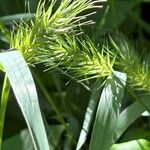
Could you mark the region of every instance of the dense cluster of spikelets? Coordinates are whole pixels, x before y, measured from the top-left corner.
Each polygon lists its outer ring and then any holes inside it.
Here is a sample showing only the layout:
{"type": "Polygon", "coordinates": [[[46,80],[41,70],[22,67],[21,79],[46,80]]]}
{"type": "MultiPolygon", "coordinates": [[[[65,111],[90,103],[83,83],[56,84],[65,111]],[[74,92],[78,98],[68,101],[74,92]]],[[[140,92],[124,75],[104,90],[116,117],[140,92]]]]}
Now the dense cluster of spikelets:
{"type": "MultiPolygon", "coordinates": [[[[88,9],[96,8],[99,7],[103,7],[100,5],[94,5],[105,0],[93,0],[95,1],[87,0],[62,0],[59,6],[56,11],[54,11],[54,7],[57,0],[50,0],[48,7],[46,4],[48,3],[43,2],[39,2],[34,20],[30,20],[28,24],[22,21],[16,34],[12,33],[11,39],[10,44],[11,42],[11,48],[16,48],[21,51],[24,55],[24,56],[28,56],[29,55],[28,59],[34,58],[36,57],[38,52],[47,49],[52,50],[49,46],[55,42],[59,37],[61,35],[66,34],[64,33],[70,34],[74,32],[77,26],[87,25],[95,23],[92,20],[86,21],[86,17],[90,15],[90,14],[83,15],[79,16],[79,12],[80,13],[88,9]]],[[[94,11],[92,14],[95,13],[94,11]]],[[[30,61],[29,59],[28,62],[30,61]]]]}
{"type": "Polygon", "coordinates": [[[82,31],[78,28],[84,25],[89,25],[95,23],[91,20],[86,20],[87,17],[95,13],[95,10],[91,13],[84,15],[79,14],[84,11],[89,9],[100,8],[102,7],[101,2],[104,2],[106,0],[62,0],[59,6],[56,11],[53,10],[54,6],[57,1],[55,0],[51,0],[48,7],[44,2],[39,3],[34,20],[29,21],[29,25],[23,22],[19,26],[19,28],[16,34],[12,33],[11,40],[11,48],[16,48],[21,51],[21,52],[25,57],[28,63],[33,64],[38,63],[42,63],[47,66],[50,70],[51,68],[60,67],[66,70],[71,70],[75,72],[76,76],[81,76],[86,75],[91,77],[89,78],[96,78],[100,76],[107,76],[112,73],[112,68],[113,64],[110,60],[109,53],[105,56],[105,50],[99,51],[94,45],[89,38],[85,38],[85,40],[79,41],[76,36],[78,34],[82,31]]]}
{"type": "Polygon", "coordinates": [[[116,65],[119,69],[120,70],[124,72],[128,75],[129,82],[131,87],[135,90],[142,91],[150,92],[150,68],[148,64],[140,59],[137,55],[135,50],[132,45],[131,45],[129,41],[126,40],[122,37],[115,42],[112,38],[111,41],[111,42],[116,52],[117,50],[118,55],[115,63],[116,65]]]}
{"type": "Polygon", "coordinates": [[[116,51],[110,52],[104,45],[101,50],[96,46],[93,43],[88,37],[84,36],[79,40],[77,36],[81,31],[80,27],[84,25],[89,25],[95,23],[91,20],[87,21],[87,17],[95,13],[95,11],[91,13],[85,15],[81,15],[81,11],[82,12],[89,9],[95,10],[93,8],[102,8],[102,2],[106,0],[62,0],[60,4],[56,10],[54,10],[55,4],[59,2],[56,0],[51,0],[48,4],[44,2],[40,2],[38,6],[34,20],[29,20],[28,24],[22,21],[18,28],[17,33],[12,32],[11,39],[11,48],[15,48],[21,51],[28,63],[33,65],[37,63],[43,63],[46,67],[46,69],[50,69],[58,67],[66,71],[73,71],[75,77],[82,77],[82,79],[96,78],[103,77],[107,76],[113,73],[113,68],[116,68],[116,66],[121,70],[127,74],[131,85],[137,89],[143,89],[150,92],[150,76],[149,67],[145,63],[141,63],[132,47],[129,47],[128,42],[115,43],[111,38],[111,41],[116,51]]]}

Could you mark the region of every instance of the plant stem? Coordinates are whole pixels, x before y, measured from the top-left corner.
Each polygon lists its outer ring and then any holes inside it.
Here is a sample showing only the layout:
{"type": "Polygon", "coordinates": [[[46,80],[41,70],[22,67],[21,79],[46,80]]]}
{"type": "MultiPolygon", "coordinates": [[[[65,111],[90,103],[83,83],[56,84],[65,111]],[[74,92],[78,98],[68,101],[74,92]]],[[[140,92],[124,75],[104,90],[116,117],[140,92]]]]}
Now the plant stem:
{"type": "Polygon", "coordinates": [[[3,86],[1,98],[0,109],[0,150],[1,150],[2,144],[3,129],[4,125],[5,117],[6,109],[9,96],[10,89],[10,85],[8,79],[9,78],[5,75],[3,86]]]}

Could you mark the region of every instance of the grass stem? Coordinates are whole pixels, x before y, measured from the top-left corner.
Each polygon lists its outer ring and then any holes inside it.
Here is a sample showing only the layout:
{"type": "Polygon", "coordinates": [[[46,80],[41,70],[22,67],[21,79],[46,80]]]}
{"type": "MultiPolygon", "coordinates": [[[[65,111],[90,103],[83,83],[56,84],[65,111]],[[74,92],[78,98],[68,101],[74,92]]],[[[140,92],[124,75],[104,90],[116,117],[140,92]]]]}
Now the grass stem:
{"type": "Polygon", "coordinates": [[[0,109],[0,150],[2,146],[2,143],[3,131],[4,125],[5,117],[7,105],[8,99],[9,98],[10,86],[8,79],[9,78],[5,75],[3,86],[1,98],[0,109]]]}

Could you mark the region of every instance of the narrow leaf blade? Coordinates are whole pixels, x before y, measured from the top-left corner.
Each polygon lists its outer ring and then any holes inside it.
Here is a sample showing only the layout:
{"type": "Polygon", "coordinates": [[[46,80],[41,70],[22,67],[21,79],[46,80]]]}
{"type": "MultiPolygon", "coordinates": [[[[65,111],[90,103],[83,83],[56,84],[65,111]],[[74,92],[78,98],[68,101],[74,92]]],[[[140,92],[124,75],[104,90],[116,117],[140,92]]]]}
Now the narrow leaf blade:
{"type": "MultiPolygon", "coordinates": [[[[25,129],[24,130],[20,130],[22,131],[18,134],[8,138],[4,141],[2,146],[2,150],[34,150],[34,146],[30,135],[29,130],[25,129]]],[[[60,148],[59,145],[60,140],[63,133],[65,129],[64,125],[60,124],[61,125],[54,125],[48,126],[48,130],[49,128],[47,135],[48,133],[48,138],[50,142],[50,150],[55,150],[60,148]]]]}
{"type": "Polygon", "coordinates": [[[124,92],[124,88],[126,81],[127,77],[126,74],[118,72],[114,72],[114,75],[111,75],[107,78],[105,87],[104,88],[101,95],[98,107],[94,125],[92,134],[90,146],[90,150],[99,150],[97,149],[103,150],[109,150],[114,141],[113,140],[114,132],[115,134],[116,124],[118,119],[121,103],[123,96],[124,92]]]}
{"type": "Polygon", "coordinates": [[[89,105],[88,106],[85,114],[85,118],[83,124],[82,129],[80,133],[79,139],[78,141],[76,150],[80,150],[84,143],[85,143],[87,136],[89,132],[90,127],[92,122],[93,116],[94,118],[94,113],[95,113],[99,98],[101,89],[100,90],[101,83],[102,82],[98,79],[94,85],[93,90],[92,88],[92,93],[89,101],[89,105]]]}
{"type": "Polygon", "coordinates": [[[37,94],[34,82],[30,71],[24,59],[20,53],[18,52],[20,51],[14,50],[16,51],[11,51],[5,52],[0,54],[0,61],[5,69],[6,73],[8,77],[13,90],[18,103],[20,107],[25,119],[29,129],[35,148],[35,149],[44,150],[49,150],[49,146],[46,134],[45,128],[43,122],[39,105],[38,100],[37,94]]]}
{"type": "Polygon", "coordinates": [[[29,19],[33,19],[35,16],[35,14],[33,13],[20,13],[22,14],[17,14],[9,15],[1,17],[0,18],[0,23],[9,24],[14,24],[14,20],[16,22],[20,22],[20,20],[24,20],[24,21],[29,19]]]}
{"type": "Polygon", "coordinates": [[[118,138],[119,140],[119,138],[130,125],[139,117],[140,117],[143,112],[147,110],[148,109],[144,106],[147,106],[150,110],[150,104],[149,95],[146,95],[142,97],[141,96],[140,101],[137,100],[129,106],[123,111],[121,113],[119,116],[117,125],[116,129],[117,128],[115,135],[115,140],[116,142],[118,138]]]}

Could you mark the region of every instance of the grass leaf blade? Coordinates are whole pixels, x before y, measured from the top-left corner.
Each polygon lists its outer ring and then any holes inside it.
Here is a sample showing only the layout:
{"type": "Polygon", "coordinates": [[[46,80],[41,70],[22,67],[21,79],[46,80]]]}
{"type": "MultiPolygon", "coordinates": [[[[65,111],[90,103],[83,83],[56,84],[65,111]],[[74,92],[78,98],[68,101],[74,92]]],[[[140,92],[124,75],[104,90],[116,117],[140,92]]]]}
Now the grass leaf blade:
{"type": "Polygon", "coordinates": [[[8,15],[6,16],[0,17],[0,23],[7,24],[14,24],[14,22],[20,22],[21,20],[25,20],[23,21],[35,18],[35,14],[33,13],[23,13],[21,14],[8,15]]]}
{"type": "Polygon", "coordinates": [[[143,96],[140,100],[141,101],[137,100],[129,106],[123,111],[121,113],[119,116],[117,125],[116,130],[115,137],[115,141],[119,138],[130,125],[139,117],[140,117],[143,112],[147,110],[148,109],[144,106],[149,106],[150,109],[150,106],[149,95],[147,95],[143,96]]]}
{"type": "Polygon", "coordinates": [[[0,54],[0,60],[5,69],[6,73],[8,77],[13,90],[18,103],[24,116],[30,132],[35,148],[35,149],[40,150],[49,150],[49,146],[42,118],[41,113],[39,106],[37,94],[34,82],[30,71],[24,59],[20,53],[18,52],[20,51],[14,50],[16,51],[11,51],[5,52],[0,54]]]}
{"type": "Polygon", "coordinates": [[[125,87],[127,77],[126,74],[119,72],[113,72],[115,73],[111,75],[106,79],[106,83],[101,95],[100,100],[98,106],[97,112],[93,129],[92,138],[91,136],[90,150],[106,150],[110,149],[110,148],[113,143],[113,138],[115,131],[120,109],[121,103],[123,97],[124,91],[124,85],[125,87]],[[106,136],[107,134],[107,138],[106,136]]]}
{"type": "Polygon", "coordinates": [[[8,100],[10,91],[10,85],[7,77],[5,74],[4,82],[3,83],[3,87],[1,96],[0,111],[0,150],[2,145],[3,130],[5,119],[5,117],[7,105],[8,100]]]}
{"type": "Polygon", "coordinates": [[[101,80],[98,79],[94,85],[94,88],[93,86],[91,97],[89,101],[89,105],[88,106],[85,114],[85,118],[83,123],[82,130],[81,130],[77,146],[76,150],[80,150],[86,140],[87,136],[88,135],[92,120],[94,116],[93,117],[95,110],[96,112],[96,108],[99,98],[101,89],[100,88],[101,84],[101,80]]]}

